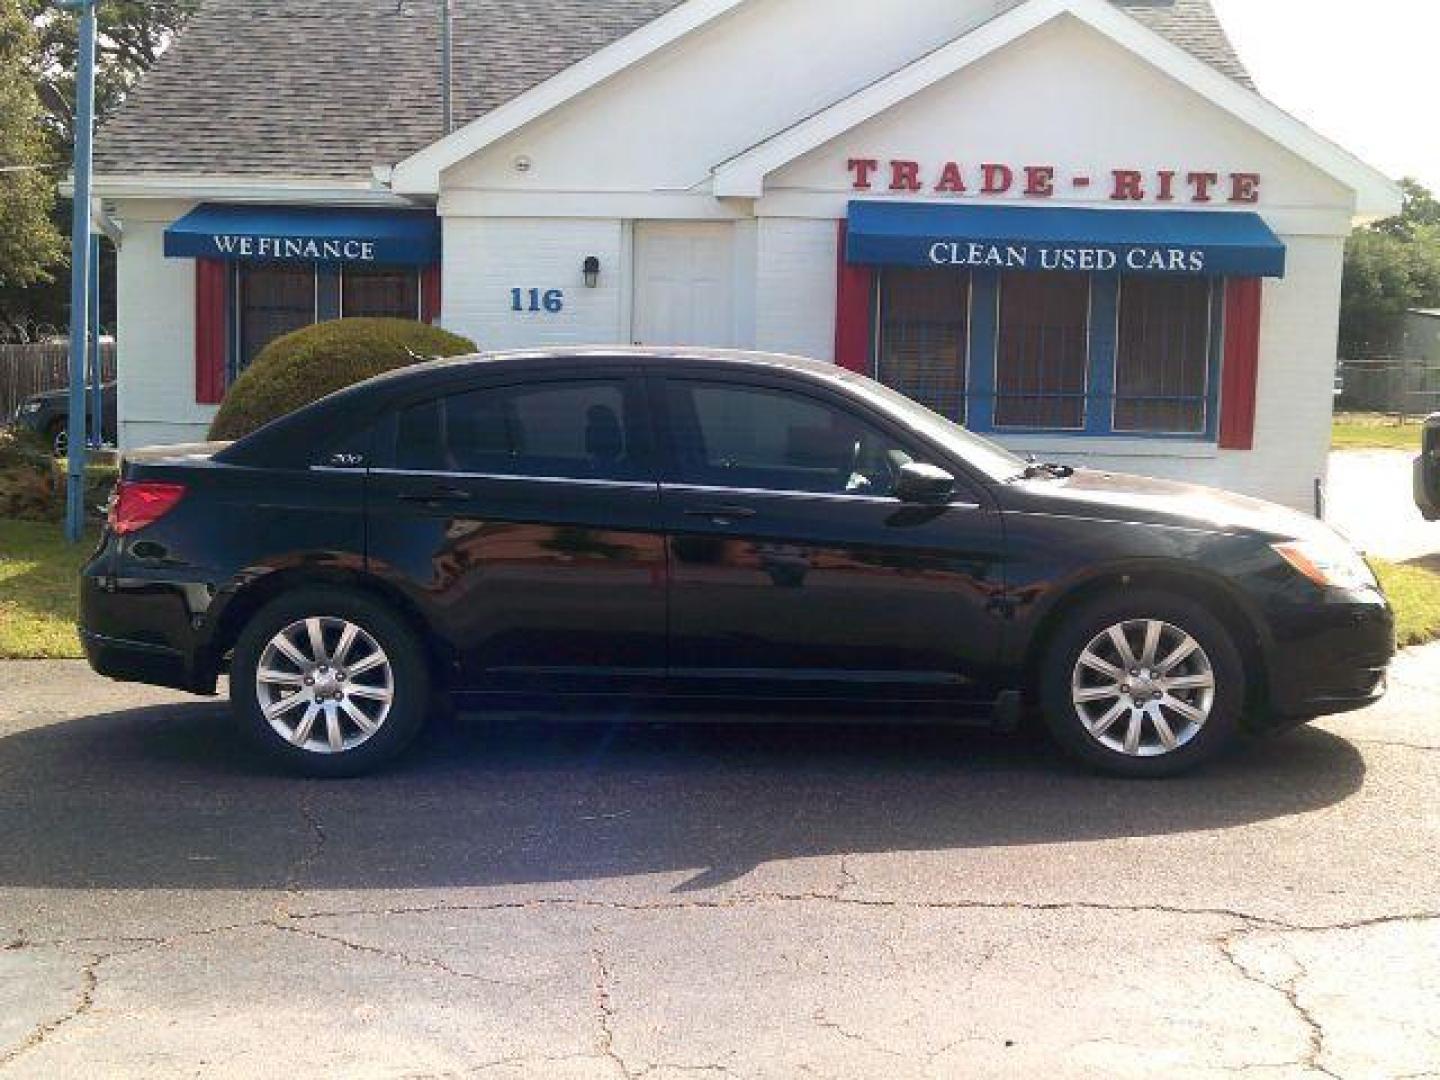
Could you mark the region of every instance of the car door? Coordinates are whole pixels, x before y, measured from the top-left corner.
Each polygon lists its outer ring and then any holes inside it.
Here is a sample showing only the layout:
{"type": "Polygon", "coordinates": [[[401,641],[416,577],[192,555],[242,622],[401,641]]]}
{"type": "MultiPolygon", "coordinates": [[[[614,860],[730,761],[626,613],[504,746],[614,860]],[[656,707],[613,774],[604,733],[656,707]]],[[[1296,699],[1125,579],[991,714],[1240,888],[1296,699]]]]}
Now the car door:
{"type": "Polygon", "coordinates": [[[666,553],[658,521],[658,488],[643,384],[631,373],[557,375],[478,387],[406,405],[392,420],[394,452],[387,467],[371,470],[368,552],[372,566],[403,588],[459,659],[462,687],[487,690],[622,690],[662,680],[666,661],[666,553]]]}
{"type": "Polygon", "coordinates": [[[893,493],[898,467],[907,462],[939,463],[925,445],[843,395],[827,393],[813,383],[749,375],[731,378],[675,373],[657,379],[652,391],[661,408],[667,457],[661,497],[670,550],[670,658],[676,683],[701,692],[767,688],[784,693],[852,696],[863,693],[986,697],[1003,625],[1002,533],[998,513],[983,489],[963,477],[953,502],[937,506],[904,505],[893,493]]]}

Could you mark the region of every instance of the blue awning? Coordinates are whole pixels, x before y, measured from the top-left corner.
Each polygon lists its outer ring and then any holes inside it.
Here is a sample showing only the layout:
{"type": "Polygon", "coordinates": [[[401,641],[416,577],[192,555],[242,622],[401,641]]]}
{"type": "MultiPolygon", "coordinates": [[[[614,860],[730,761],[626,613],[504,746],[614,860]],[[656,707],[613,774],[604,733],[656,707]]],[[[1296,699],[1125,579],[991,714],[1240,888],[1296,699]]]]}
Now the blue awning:
{"type": "Polygon", "coordinates": [[[1257,213],[1252,212],[1095,209],[1044,207],[995,207],[970,205],[858,201],[850,203],[846,258],[852,264],[1098,272],[1265,277],[1284,277],[1287,248],[1257,213]]]}
{"type": "Polygon", "coordinates": [[[329,207],[258,206],[225,204],[202,204],[168,227],[163,238],[166,257],[203,258],[243,261],[270,261],[404,265],[429,265],[440,261],[441,235],[439,218],[429,210],[329,207]]]}

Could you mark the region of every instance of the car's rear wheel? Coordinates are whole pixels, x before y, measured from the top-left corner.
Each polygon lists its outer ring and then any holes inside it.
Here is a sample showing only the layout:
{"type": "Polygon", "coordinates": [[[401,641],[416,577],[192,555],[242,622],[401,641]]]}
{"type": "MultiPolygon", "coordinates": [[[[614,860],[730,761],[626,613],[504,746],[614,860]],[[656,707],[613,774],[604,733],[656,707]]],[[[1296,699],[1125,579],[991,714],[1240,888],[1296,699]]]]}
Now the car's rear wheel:
{"type": "Polygon", "coordinates": [[[68,453],[68,436],[67,423],[63,420],[57,420],[48,428],[46,433],[53,456],[58,459],[64,459],[68,453]]]}
{"type": "Polygon", "coordinates": [[[1154,591],[1143,591],[1100,599],[1072,612],[1051,642],[1042,669],[1042,702],[1046,721],[1058,744],[1082,762],[1110,773],[1134,777],[1165,777],[1190,770],[1222,753],[1237,737],[1246,699],[1245,669],[1231,634],[1220,620],[1191,598],[1154,591]]]}
{"type": "Polygon", "coordinates": [[[361,775],[386,763],[404,750],[423,726],[430,700],[430,678],[423,650],[410,627],[379,602],[357,593],[307,589],[279,597],[260,610],[239,635],[231,667],[231,698],[237,718],[249,738],[286,767],[311,775],[333,777],[361,775]]]}

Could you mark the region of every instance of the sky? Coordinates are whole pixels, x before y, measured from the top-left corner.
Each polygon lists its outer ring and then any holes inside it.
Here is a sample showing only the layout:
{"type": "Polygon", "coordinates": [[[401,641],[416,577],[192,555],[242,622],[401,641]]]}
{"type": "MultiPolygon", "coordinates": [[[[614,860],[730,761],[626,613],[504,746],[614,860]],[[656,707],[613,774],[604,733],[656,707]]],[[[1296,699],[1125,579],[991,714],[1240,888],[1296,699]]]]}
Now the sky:
{"type": "Polygon", "coordinates": [[[1440,194],[1440,0],[1211,0],[1262,93],[1313,128],[1392,177],[1413,176],[1440,194]]]}

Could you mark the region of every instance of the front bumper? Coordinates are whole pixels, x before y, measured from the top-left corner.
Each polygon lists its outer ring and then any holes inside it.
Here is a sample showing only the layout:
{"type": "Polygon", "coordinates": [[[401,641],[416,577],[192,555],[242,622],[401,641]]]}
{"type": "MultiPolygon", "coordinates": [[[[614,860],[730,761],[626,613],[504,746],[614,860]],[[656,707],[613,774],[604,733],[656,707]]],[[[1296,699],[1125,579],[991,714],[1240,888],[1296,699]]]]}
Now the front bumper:
{"type": "Polygon", "coordinates": [[[1396,652],[1395,614],[1379,592],[1328,595],[1323,603],[1289,607],[1270,618],[1274,640],[1268,657],[1270,712],[1277,721],[1299,721],[1362,709],[1378,701],[1386,693],[1388,668],[1396,652]]]}

